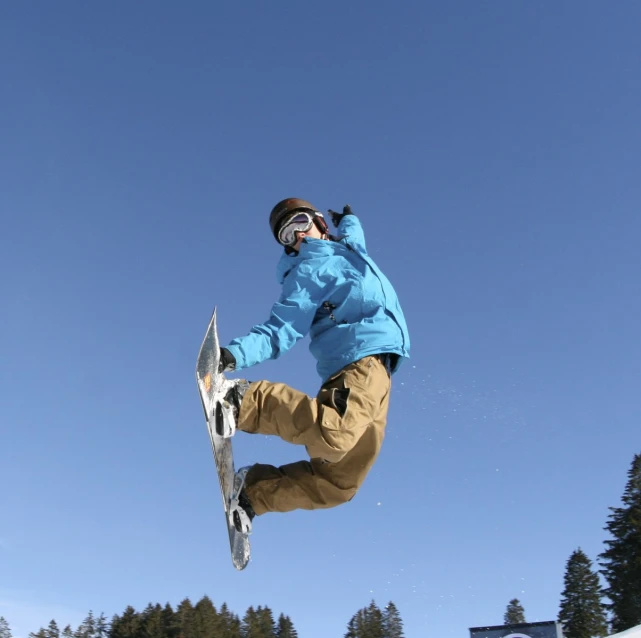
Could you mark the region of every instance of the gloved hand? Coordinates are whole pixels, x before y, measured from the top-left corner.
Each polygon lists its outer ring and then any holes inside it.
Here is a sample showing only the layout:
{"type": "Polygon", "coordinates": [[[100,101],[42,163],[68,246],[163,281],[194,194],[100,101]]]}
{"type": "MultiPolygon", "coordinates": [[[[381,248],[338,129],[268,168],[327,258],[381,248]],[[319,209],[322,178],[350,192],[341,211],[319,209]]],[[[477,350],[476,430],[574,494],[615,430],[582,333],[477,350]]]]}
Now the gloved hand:
{"type": "Polygon", "coordinates": [[[236,364],[236,360],[232,353],[227,349],[221,346],[220,351],[220,359],[219,363],[218,372],[221,373],[235,370],[236,364]]]}
{"type": "Polygon", "coordinates": [[[350,205],[345,205],[343,208],[343,212],[339,213],[330,209],[328,211],[329,214],[335,227],[337,227],[344,216],[353,214],[350,205]]]}

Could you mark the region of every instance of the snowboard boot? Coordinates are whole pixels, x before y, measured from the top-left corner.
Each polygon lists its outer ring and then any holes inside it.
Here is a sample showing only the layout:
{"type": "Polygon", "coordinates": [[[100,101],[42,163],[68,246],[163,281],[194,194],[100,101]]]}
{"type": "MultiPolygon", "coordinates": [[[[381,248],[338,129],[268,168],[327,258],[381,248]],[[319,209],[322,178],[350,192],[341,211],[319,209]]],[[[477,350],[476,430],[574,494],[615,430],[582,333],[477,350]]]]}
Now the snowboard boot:
{"type": "Polygon", "coordinates": [[[245,466],[237,471],[234,477],[234,485],[231,500],[230,498],[229,514],[232,522],[236,530],[240,533],[248,535],[252,533],[252,521],[255,516],[255,513],[246,495],[244,488],[245,480],[248,472],[251,466],[245,466]]]}
{"type": "Polygon", "coordinates": [[[249,386],[249,382],[243,379],[235,379],[233,380],[225,380],[219,395],[215,400],[215,421],[216,433],[223,438],[228,438],[234,435],[237,427],[240,405],[245,394],[249,386]]]}

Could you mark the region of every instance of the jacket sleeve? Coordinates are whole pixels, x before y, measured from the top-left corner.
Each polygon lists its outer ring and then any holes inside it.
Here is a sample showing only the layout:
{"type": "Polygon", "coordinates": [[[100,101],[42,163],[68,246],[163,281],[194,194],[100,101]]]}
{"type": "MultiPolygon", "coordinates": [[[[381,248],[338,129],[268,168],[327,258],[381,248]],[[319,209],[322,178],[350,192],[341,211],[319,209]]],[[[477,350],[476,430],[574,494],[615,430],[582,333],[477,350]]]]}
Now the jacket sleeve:
{"type": "Polygon", "coordinates": [[[361,252],[367,253],[365,239],[363,229],[360,221],[356,215],[351,214],[349,215],[345,215],[341,220],[337,229],[340,237],[346,241],[346,243],[361,252]]]}
{"type": "Polygon", "coordinates": [[[254,326],[247,335],[233,340],[227,347],[236,359],[236,370],[250,367],[266,360],[278,358],[308,333],[314,318],[318,305],[314,299],[318,299],[319,295],[314,295],[315,281],[299,271],[308,269],[304,266],[297,272],[292,272],[285,280],[280,298],[272,307],[269,318],[264,323],[254,326]]]}

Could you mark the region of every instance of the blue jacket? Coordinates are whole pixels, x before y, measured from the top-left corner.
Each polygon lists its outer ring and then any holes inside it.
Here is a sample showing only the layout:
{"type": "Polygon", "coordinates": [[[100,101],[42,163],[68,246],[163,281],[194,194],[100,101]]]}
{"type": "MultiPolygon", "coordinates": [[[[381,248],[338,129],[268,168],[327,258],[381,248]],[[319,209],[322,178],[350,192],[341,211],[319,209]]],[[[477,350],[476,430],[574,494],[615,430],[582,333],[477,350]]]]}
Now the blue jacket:
{"type": "Polygon", "coordinates": [[[397,353],[399,357],[395,370],[403,358],[409,356],[409,337],[405,320],[393,287],[367,253],[362,226],[355,214],[343,217],[338,227],[339,241],[331,241],[307,238],[302,243],[298,254],[283,254],[277,266],[277,276],[283,287],[280,298],[273,306],[268,321],[253,327],[248,335],[233,340],[228,348],[235,358],[237,370],[252,366],[268,359],[278,358],[309,332],[311,338],[310,351],[317,361],[317,370],[323,382],[347,365],[366,356],[381,353],[397,353]]]}

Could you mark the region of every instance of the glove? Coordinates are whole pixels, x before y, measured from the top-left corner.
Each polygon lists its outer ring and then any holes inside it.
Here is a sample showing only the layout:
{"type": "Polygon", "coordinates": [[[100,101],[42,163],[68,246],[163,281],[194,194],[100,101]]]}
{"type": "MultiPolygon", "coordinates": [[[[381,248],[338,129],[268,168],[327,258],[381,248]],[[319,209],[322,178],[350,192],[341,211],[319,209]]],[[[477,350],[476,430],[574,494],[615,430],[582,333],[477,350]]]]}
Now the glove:
{"type": "Polygon", "coordinates": [[[350,205],[345,205],[343,208],[343,212],[339,213],[330,209],[328,211],[329,214],[335,227],[337,227],[344,216],[353,214],[350,205]]]}
{"type": "Polygon", "coordinates": [[[221,373],[235,370],[236,366],[236,360],[232,353],[228,349],[221,347],[220,350],[220,359],[218,368],[218,372],[221,373]]]}

